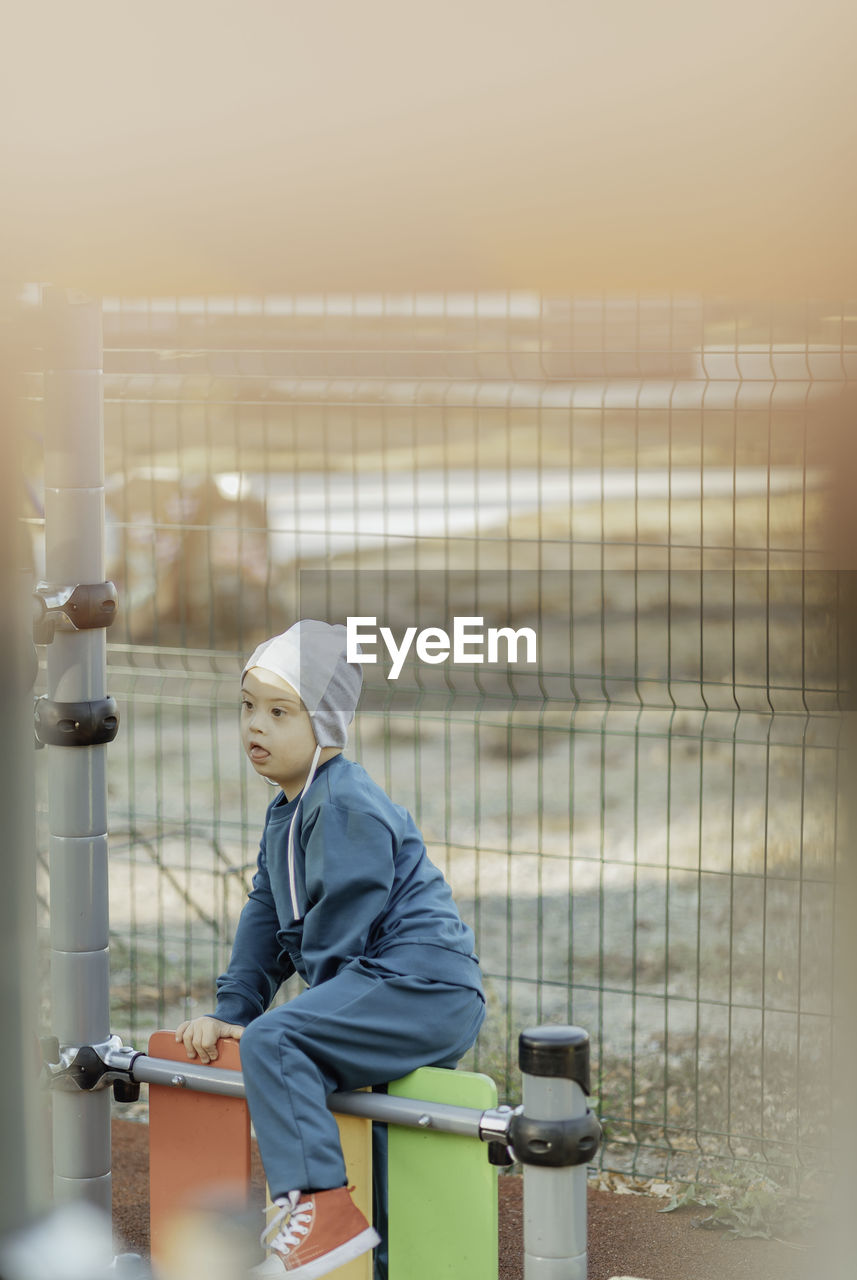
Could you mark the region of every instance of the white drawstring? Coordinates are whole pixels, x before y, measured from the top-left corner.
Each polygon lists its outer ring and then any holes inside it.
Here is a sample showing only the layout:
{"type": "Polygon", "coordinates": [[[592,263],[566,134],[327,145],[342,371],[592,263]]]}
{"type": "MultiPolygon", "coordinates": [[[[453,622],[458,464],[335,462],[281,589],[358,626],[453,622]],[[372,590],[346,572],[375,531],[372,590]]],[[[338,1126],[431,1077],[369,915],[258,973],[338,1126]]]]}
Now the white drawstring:
{"type": "Polygon", "coordinates": [[[260,1243],[269,1249],[284,1251],[299,1243],[298,1234],[306,1236],[309,1232],[312,1219],[312,1206],[310,1202],[299,1203],[301,1195],[300,1190],[292,1190],[284,1197],[277,1199],[266,1211],[269,1215],[273,1210],[277,1210],[270,1222],[267,1222],[260,1237],[260,1243]],[[272,1231],[276,1233],[270,1239],[272,1231]]]}
{"type": "Polygon", "coordinates": [[[322,748],[317,745],[307,778],[301,791],[290,823],[288,837],[288,865],[289,881],[293,918],[296,921],[300,919],[299,909],[297,899],[294,864],[294,832],[301,803],[304,795],[311,784],[315,774],[322,748]]]}

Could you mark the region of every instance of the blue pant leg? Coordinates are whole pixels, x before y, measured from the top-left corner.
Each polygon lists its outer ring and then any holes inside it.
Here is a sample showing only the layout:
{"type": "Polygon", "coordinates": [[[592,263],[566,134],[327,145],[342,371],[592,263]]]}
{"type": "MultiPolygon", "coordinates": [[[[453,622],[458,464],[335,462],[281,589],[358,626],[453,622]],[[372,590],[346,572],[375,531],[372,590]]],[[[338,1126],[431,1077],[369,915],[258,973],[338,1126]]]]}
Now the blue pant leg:
{"type": "MultiPolygon", "coordinates": [[[[484,1015],[484,1003],[476,992],[416,978],[383,973],[357,960],[326,983],[304,992],[289,1004],[270,1011],[246,1028],[242,1042],[242,1061],[248,1100],[268,1181],[275,1196],[293,1188],[308,1191],[343,1185],[345,1176],[336,1122],[326,1107],[326,1097],[331,1091],[385,1083],[424,1065],[453,1066],[473,1042],[484,1015]]],[[[386,1197],[385,1184],[380,1198],[382,1214],[386,1197]]]]}
{"type": "Polygon", "coordinates": [[[326,1106],[327,1095],[339,1086],[323,1067],[306,1054],[295,1050],[290,1041],[288,1010],[291,1006],[287,1005],[270,1011],[250,1024],[241,1038],[241,1058],[246,1097],[267,1179],[273,1199],[292,1190],[324,1190],[345,1185],[346,1174],[336,1121],[326,1106]]]}

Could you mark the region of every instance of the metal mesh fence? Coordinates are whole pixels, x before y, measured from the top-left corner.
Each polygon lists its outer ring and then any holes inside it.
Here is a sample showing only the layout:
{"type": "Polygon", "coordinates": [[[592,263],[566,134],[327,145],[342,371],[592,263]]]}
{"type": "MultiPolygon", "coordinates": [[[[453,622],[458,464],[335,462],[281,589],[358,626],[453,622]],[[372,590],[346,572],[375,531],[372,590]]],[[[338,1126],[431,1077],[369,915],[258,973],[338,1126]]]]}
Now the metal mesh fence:
{"type": "MultiPolygon", "coordinates": [[[[417,597],[430,620],[472,613],[540,630],[538,669],[509,664],[498,681],[464,664],[406,670],[395,684],[372,666],[349,750],[416,819],[476,933],[489,993],[489,1020],[468,1064],[493,1073],[505,1098],[516,1099],[516,1032],[533,1020],[573,1020],[591,1031],[607,1168],[691,1178],[745,1161],[802,1187],[827,1163],[839,721],[838,580],[823,567],[830,415],[857,368],[857,306],[839,303],[755,304],[687,298],[557,299],[522,294],[104,300],[108,575],[119,585],[121,615],[109,634],[109,688],[122,705],[122,732],[110,751],[113,1030],[140,1046],[151,1029],[212,1009],[213,976],[223,968],[252,870],[268,792],[241,755],[236,717],[239,662],[259,640],[289,625],[315,590],[336,611],[371,581],[382,617],[401,632],[417,597]]],[[[40,387],[34,375],[30,405],[37,435],[40,387]]],[[[38,563],[38,511],[30,515],[38,563]]]]}

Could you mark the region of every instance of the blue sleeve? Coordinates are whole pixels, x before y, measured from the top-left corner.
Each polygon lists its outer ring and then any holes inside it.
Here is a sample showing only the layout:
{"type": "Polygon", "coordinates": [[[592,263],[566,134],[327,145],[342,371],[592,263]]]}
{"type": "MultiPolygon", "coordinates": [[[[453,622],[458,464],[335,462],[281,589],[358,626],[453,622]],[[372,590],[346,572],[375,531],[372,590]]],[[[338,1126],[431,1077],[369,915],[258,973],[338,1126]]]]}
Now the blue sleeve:
{"type": "Polygon", "coordinates": [[[394,881],[394,840],[392,831],[381,821],[367,814],[330,804],[320,806],[305,843],[306,886],[309,903],[303,922],[302,952],[305,962],[317,972],[317,983],[333,976],[349,959],[366,953],[367,943],[374,924],[383,917],[394,881]]]}
{"type": "Polygon", "coordinates": [[[245,1026],[266,1010],[282,984],[295,969],[278,940],[279,920],[267,870],[265,838],[263,834],[252,890],[239,918],[228,969],[217,980],[217,1004],[214,1016],[224,1021],[245,1026]]]}

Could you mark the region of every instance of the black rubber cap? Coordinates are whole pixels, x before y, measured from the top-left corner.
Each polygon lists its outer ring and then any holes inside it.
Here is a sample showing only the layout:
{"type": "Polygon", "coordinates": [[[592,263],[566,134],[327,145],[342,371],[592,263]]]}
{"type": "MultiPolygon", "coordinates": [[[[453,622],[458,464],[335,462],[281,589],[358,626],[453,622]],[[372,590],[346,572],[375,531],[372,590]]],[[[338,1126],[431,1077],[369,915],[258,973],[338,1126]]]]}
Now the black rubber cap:
{"type": "Polygon", "coordinates": [[[587,1032],[579,1027],[564,1025],[547,1025],[525,1029],[521,1032],[519,1038],[519,1065],[522,1073],[534,1076],[563,1078],[577,1082],[588,1096],[590,1089],[590,1040],[587,1032]]]}

